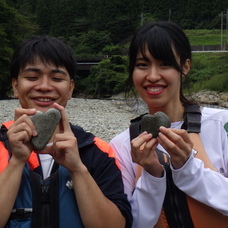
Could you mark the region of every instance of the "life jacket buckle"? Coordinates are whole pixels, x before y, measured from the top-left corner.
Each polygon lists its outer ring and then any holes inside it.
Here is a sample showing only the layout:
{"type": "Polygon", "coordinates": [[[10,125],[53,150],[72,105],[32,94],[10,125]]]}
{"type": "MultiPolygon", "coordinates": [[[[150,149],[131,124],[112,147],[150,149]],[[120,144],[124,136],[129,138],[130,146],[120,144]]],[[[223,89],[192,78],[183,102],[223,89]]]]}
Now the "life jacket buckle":
{"type": "Polygon", "coordinates": [[[12,211],[9,219],[16,219],[29,218],[31,216],[33,209],[31,208],[15,208],[17,209],[13,209],[12,211]]]}

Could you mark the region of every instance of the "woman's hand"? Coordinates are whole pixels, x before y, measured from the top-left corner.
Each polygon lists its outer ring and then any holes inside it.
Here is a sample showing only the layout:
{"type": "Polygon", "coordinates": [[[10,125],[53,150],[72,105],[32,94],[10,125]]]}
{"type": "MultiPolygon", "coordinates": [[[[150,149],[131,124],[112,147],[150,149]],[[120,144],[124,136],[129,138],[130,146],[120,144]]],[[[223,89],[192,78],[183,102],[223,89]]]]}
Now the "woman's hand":
{"type": "Polygon", "coordinates": [[[163,173],[163,168],[161,164],[160,164],[155,150],[157,146],[157,139],[152,137],[152,134],[148,134],[147,132],[143,132],[137,137],[131,141],[131,153],[133,162],[137,163],[138,164],[144,168],[147,172],[156,177],[161,177],[163,173]]]}
{"type": "Polygon", "coordinates": [[[186,130],[180,129],[174,129],[162,127],[159,128],[160,132],[158,136],[158,141],[169,154],[171,158],[171,163],[174,168],[177,169],[181,168],[186,162],[190,156],[193,147],[193,143],[192,143],[186,130]]]}

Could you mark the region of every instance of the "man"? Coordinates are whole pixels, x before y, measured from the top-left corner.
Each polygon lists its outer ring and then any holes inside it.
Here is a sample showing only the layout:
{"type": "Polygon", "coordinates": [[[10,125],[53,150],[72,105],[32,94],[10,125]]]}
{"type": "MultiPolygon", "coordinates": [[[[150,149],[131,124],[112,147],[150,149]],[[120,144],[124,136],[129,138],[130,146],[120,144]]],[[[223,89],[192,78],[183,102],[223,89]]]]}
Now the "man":
{"type": "Polygon", "coordinates": [[[74,78],[76,74],[76,63],[70,47],[54,37],[42,36],[40,37],[33,37],[21,44],[15,51],[11,66],[12,85],[15,97],[19,99],[21,107],[16,109],[14,121],[7,122],[3,125],[8,128],[7,135],[10,146],[6,146],[0,141],[0,227],[46,227],[50,228],[67,227],[110,227],[131,227],[132,219],[130,211],[130,206],[124,193],[121,175],[114,159],[110,157],[113,153],[107,144],[90,133],[86,133],[81,127],[70,125],[65,109],[67,102],[71,97],[74,87],[74,78]],[[35,150],[31,142],[31,138],[38,135],[35,125],[29,117],[39,111],[45,112],[51,108],[57,108],[61,114],[61,120],[47,146],[41,151],[35,150]]]}

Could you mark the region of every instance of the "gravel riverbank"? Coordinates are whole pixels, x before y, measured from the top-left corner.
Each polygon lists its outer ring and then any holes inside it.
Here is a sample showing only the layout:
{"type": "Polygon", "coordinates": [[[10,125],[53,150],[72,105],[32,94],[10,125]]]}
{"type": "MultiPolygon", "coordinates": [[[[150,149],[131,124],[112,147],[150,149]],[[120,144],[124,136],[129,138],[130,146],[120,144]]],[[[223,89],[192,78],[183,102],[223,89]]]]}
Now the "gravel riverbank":
{"type": "MultiPolygon", "coordinates": [[[[146,112],[146,107],[142,104],[133,108],[127,105],[125,100],[124,100],[123,96],[119,95],[108,99],[103,100],[97,99],[73,98],[69,100],[67,107],[67,112],[71,123],[83,127],[85,131],[90,131],[97,136],[107,141],[110,141],[110,139],[124,130],[129,127],[130,120],[138,115],[146,112]]],[[[218,108],[228,108],[228,93],[219,94],[214,92],[201,91],[192,97],[198,102],[206,106],[218,108]]],[[[11,99],[7,100],[0,100],[0,123],[13,119],[14,115],[14,109],[19,106],[17,99],[11,99]]]]}
{"type": "MultiPolygon", "coordinates": [[[[133,109],[126,105],[126,102],[123,100],[110,100],[87,99],[79,98],[71,98],[68,103],[67,107],[67,111],[69,119],[72,124],[82,126],[86,131],[90,131],[97,136],[107,141],[109,141],[112,137],[126,129],[129,125],[129,121],[137,115],[133,109]]],[[[14,109],[19,106],[18,99],[11,99],[9,100],[0,100],[0,123],[10,120],[14,118],[14,109]]]]}

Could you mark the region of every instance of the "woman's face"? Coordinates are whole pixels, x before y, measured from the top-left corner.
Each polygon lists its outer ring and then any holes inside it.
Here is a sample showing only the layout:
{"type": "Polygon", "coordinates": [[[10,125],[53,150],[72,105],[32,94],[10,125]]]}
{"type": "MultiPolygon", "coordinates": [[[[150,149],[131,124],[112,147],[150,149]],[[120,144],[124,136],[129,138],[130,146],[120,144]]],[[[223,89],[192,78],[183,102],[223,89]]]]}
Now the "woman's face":
{"type": "MultiPolygon", "coordinates": [[[[148,49],[145,52],[146,59],[142,54],[143,53],[138,53],[132,76],[135,87],[141,97],[147,104],[149,108],[150,113],[153,113],[155,110],[171,108],[173,109],[178,104],[180,104],[180,94],[181,78],[183,75],[173,66],[161,60],[154,59],[151,55],[148,49]]],[[[187,60],[183,68],[183,73],[187,74],[190,68],[190,60],[187,60]]],[[[177,56],[177,62],[180,62],[177,56]]]]}

